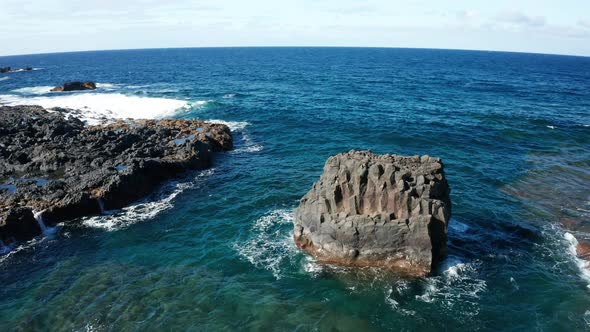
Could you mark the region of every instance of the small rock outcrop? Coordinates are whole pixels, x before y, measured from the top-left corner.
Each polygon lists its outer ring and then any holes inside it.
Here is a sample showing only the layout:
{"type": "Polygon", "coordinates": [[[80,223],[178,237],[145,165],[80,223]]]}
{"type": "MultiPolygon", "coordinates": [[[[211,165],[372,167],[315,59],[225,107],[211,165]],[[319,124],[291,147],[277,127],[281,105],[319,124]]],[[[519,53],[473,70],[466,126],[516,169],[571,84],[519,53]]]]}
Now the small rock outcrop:
{"type": "Polygon", "coordinates": [[[18,72],[25,71],[32,71],[33,69],[33,67],[27,66],[26,67],[19,69],[13,69],[10,67],[0,67],[0,73],[18,72]]]}
{"type": "Polygon", "coordinates": [[[54,109],[50,112],[38,106],[2,106],[0,110],[0,240],[6,244],[18,240],[29,239],[41,233],[42,227],[88,215],[101,213],[103,209],[118,209],[150,193],[157,185],[186,171],[209,168],[214,152],[232,149],[232,137],[228,126],[195,120],[121,120],[108,124],[96,126],[85,126],[83,122],[73,117],[66,118],[62,113],[70,110],[54,109]],[[44,223],[38,222],[41,216],[44,223]]]}
{"type": "Polygon", "coordinates": [[[92,90],[96,89],[96,83],[89,81],[85,82],[76,81],[72,82],[67,82],[62,86],[58,86],[50,90],[50,91],[54,92],[69,91],[92,90]]]}
{"type": "Polygon", "coordinates": [[[349,265],[386,267],[405,274],[420,276],[429,274],[433,268],[446,254],[447,228],[451,213],[450,189],[446,180],[441,159],[427,156],[406,157],[395,155],[377,155],[369,151],[351,151],[330,157],[327,161],[320,179],[301,200],[294,219],[294,239],[298,247],[304,249],[323,262],[349,265]]]}

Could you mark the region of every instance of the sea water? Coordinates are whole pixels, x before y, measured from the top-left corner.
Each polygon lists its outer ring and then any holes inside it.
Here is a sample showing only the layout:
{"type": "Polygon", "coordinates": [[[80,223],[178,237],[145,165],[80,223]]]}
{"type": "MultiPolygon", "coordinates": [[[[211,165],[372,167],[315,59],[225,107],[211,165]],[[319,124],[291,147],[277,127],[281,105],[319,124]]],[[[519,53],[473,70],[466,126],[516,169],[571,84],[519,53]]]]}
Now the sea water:
{"type": "Polygon", "coordinates": [[[572,245],[590,235],[590,58],[532,54],[406,49],[313,48],[212,48],[87,52],[5,57],[0,58],[0,66],[32,66],[40,70],[0,75],[0,104],[36,104],[80,109],[73,113],[91,125],[115,118],[198,118],[230,125],[235,138],[235,150],[217,155],[213,169],[184,175],[162,185],[155,193],[123,209],[81,219],[77,223],[59,226],[52,236],[3,247],[0,259],[0,330],[159,330],[346,331],[453,330],[570,331],[590,329],[590,280],[572,245]],[[448,257],[430,278],[402,278],[377,269],[351,269],[319,264],[296,248],[292,241],[293,210],[321,173],[324,161],[331,155],[352,149],[370,149],[378,153],[426,154],[443,158],[452,192],[453,216],[450,222],[448,257]],[[95,91],[51,93],[49,88],[73,80],[91,80],[99,83],[95,91]],[[577,225],[574,230],[563,226],[565,219],[577,225]]]}

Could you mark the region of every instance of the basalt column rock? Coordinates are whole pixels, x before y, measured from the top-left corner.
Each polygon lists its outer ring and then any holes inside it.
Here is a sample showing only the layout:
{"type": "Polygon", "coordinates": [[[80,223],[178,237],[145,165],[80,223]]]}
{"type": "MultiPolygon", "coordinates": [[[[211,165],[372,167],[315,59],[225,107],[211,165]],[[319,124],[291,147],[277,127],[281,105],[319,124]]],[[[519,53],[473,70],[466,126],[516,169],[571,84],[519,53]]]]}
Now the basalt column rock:
{"type": "Polygon", "coordinates": [[[369,151],[351,151],[330,157],[327,161],[320,179],[301,200],[294,219],[294,239],[297,245],[324,262],[350,265],[387,267],[403,273],[420,276],[428,274],[446,253],[447,227],[451,212],[450,191],[440,159],[427,156],[406,157],[395,155],[377,155],[369,151]]]}

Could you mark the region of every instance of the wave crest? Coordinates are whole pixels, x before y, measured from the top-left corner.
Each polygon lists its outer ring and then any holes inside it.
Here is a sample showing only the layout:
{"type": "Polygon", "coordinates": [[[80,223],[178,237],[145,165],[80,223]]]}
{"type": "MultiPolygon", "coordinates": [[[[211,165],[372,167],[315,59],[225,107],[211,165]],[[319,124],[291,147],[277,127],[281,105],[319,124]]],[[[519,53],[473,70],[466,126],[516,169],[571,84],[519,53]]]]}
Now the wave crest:
{"type": "Polygon", "coordinates": [[[19,95],[0,95],[0,102],[11,106],[22,105],[39,105],[45,108],[52,108],[56,107],[72,109],[71,115],[79,118],[89,124],[98,124],[108,119],[127,118],[139,119],[152,118],[157,118],[174,115],[179,110],[188,105],[186,101],[164,98],[145,97],[129,96],[117,93],[77,93],[57,96],[24,97],[19,95]]]}

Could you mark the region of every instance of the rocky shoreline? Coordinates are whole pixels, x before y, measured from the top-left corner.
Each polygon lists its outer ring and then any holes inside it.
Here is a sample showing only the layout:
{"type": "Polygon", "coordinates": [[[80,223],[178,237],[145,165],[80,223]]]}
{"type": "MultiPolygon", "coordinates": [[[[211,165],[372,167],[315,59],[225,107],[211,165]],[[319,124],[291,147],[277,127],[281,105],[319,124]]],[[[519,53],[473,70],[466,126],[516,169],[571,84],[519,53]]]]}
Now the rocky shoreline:
{"type": "Polygon", "coordinates": [[[210,167],[214,152],[226,151],[232,149],[232,136],[227,126],[195,120],[121,120],[97,126],[86,126],[79,119],[63,115],[72,111],[58,108],[46,110],[39,106],[0,106],[0,240],[5,244],[30,239],[42,233],[42,227],[73,221],[80,217],[99,214],[106,209],[119,209],[148,194],[163,182],[190,170],[198,170],[210,167]]]}

